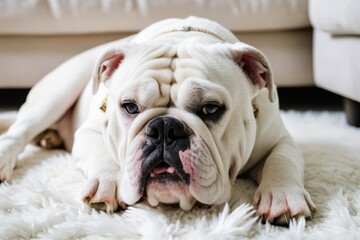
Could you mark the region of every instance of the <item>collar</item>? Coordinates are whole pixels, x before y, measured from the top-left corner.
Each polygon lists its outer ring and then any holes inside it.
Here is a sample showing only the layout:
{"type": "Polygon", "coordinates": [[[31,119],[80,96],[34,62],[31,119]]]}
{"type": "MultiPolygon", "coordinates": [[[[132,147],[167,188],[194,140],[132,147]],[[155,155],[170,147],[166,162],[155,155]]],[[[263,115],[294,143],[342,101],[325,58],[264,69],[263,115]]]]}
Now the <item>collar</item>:
{"type": "Polygon", "coordinates": [[[176,32],[199,32],[204,33],[208,35],[210,35],[222,41],[226,42],[223,38],[216,34],[206,29],[202,28],[195,27],[189,26],[182,26],[182,27],[170,29],[162,32],[155,36],[156,37],[169,33],[176,32]]]}

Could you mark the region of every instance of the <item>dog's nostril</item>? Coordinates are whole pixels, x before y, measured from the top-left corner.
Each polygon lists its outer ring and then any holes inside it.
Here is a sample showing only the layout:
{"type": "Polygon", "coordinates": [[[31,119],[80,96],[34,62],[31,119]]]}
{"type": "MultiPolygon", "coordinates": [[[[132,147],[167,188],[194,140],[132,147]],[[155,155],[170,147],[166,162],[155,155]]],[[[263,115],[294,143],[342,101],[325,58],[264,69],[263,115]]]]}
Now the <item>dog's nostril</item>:
{"type": "Polygon", "coordinates": [[[158,139],[160,134],[159,133],[158,129],[153,127],[148,127],[146,133],[147,136],[155,139],[158,139]]]}
{"type": "Polygon", "coordinates": [[[187,137],[187,135],[184,129],[185,128],[169,128],[165,135],[167,140],[169,141],[173,141],[181,138],[187,137]]]}
{"type": "Polygon", "coordinates": [[[174,129],[169,129],[169,130],[167,134],[167,138],[168,140],[172,140],[176,139],[175,133],[174,129]]]}

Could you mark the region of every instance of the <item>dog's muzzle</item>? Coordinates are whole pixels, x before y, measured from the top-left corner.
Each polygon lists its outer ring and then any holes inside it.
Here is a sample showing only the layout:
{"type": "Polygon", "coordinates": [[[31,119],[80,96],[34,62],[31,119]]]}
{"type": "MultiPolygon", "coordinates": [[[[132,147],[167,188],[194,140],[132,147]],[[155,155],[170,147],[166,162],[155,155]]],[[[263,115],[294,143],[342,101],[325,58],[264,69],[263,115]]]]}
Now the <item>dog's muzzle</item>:
{"type": "Polygon", "coordinates": [[[159,181],[165,183],[170,181],[172,182],[180,181],[188,185],[190,182],[190,176],[185,173],[179,154],[180,151],[184,151],[190,148],[190,139],[189,137],[192,133],[184,123],[175,118],[167,116],[160,116],[150,121],[146,126],[145,139],[141,147],[142,152],[141,167],[140,188],[141,194],[145,195],[144,190],[146,189],[146,185],[154,181],[159,181]]]}

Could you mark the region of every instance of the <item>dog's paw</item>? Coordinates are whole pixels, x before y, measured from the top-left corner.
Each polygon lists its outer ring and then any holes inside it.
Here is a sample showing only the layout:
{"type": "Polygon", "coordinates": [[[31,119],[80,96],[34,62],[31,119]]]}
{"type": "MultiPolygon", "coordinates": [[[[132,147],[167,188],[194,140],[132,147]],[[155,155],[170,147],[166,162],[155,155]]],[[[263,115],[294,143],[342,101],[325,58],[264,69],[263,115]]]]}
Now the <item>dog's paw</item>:
{"type": "Polygon", "coordinates": [[[117,183],[115,179],[109,174],[104,173],[96,178],[92,178],[88,179],[83,190],[82,195],[82,199],[86,204],[95,209],[105,211],[109,213],[116,211],[118,208],[125,209],[126,205],[122,201],[118,200],[116,195],[117,193],[117,183]]]}
{"type": "Polygon", "coordinates": [[[17,159],[17,156],[19,153],[18,145],[14,139],[9,139],[2,136],[0,139],[0,182],[6,181],[11,179],[16,163],[17,159]]]}
{"type": "Polygon", "coordinates": [[[260,186],[256,192],[255,192],[253,204],[257,207],[257,215],[261,217],[264,220],[276,225],[288,225],[291,218],[298,218],[303,216],[306,218],[311,218],[316,211],[316,207],[307,191],[301,188],[297,187],[287,187],[265,188],[260,186]]]}

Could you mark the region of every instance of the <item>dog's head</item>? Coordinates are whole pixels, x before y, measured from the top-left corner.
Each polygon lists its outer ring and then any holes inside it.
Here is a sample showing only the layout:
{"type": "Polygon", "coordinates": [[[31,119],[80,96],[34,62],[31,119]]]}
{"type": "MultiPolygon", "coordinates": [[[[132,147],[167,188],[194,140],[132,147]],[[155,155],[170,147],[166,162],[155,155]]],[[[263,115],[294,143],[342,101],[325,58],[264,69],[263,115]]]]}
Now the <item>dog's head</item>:
{"type": "Polygon", "coordinates": [[[231,184],[251,154],[255,142],[256,126],[252,104],[252,100],[262,88],[267,89],[272,100],[272,75],[269,64],[264,55],[254,48],[242,43],[231,44],[227,43],[199,44],[189,42],[176,45],[158,44],[132,44],[108,51],[99,61],[94,74],[94,89],[95,95],[99,84],[104,84],[109,90],[103,128],[103,136],[108,151],[121,167],[119,194],[124,202],[131,205],[144,198],[154,207],[159,203],[172,204],[178,203],[182,209],[190,209],[197,201],[206,205],[220,204],[229,200],[231,193],[231,184]]]}

